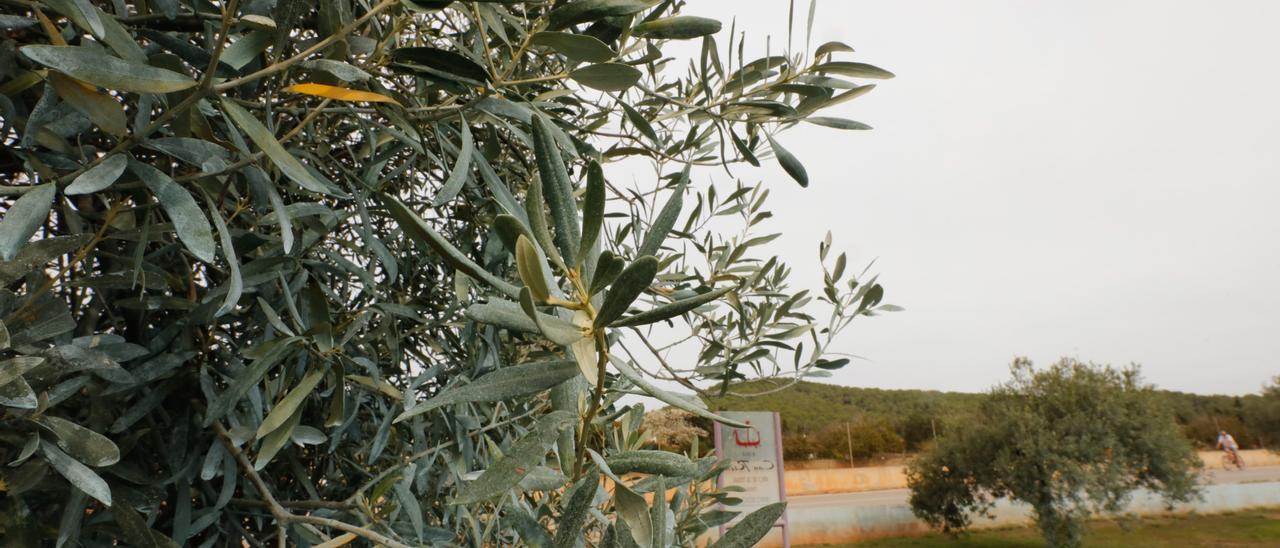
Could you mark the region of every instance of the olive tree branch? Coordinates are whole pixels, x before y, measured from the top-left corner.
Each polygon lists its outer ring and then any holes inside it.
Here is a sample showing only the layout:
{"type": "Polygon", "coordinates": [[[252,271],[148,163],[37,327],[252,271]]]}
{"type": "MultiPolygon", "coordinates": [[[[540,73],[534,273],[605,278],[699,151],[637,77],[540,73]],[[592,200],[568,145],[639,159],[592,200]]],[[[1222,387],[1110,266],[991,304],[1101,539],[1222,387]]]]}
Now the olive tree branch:
{"type": "Polygon", "coordinates": [[[239,465],[252,484],[269,511],[279,524],[278,546],[285,546],[284,525],[291,523],[301,523],[336,529],[357,535],[372,542],[394,548],[409,548],[409,546],[369,529],[337,520],[315,516],[293,514],[282,505],[273,495],[265,482],[245,455],[232,441],[229,433],[220,421],[213,421],[213,427],[224,446],[239,465]]]}

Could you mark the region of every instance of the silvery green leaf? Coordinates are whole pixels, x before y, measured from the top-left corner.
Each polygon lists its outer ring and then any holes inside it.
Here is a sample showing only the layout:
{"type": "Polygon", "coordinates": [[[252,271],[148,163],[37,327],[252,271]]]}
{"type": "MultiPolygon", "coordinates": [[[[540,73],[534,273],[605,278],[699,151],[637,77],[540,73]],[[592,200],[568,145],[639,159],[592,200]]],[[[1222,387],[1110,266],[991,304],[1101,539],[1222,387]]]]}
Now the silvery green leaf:
{"type": "Polygon", "coordinates": [[[0,387],[0,406],[4,406],[22,409],[35,409],[38,404],[37,396],[29,384],[22,378],[18,378],[0,387]]]}
{"type": "Polygon", "coordinates": [[[13,203],[0,221],[0,261],[11,261],[16,257],[20,249],[46,221],[56,195],[56,184],[46,183],[31,188],[13,203]]]}
{"type": "Polygon", "coordinates": [[[571,493],[562,513],[557,521],[557,533],[553,541],[553,545],[559,548],[574,548],[582,536],[599,486],[599,471],[592,467],[571,489],[571,493]]]}
{"type": "Polygon", "coordinates": [[[654,39],[686,39],[697,38],[719,32],[722,26],[720,21],[708,18],[695,16],[673,16],[645,22],[634,27],[633,31],[636,36],[654,39]]]}
{"type": "Polygon", "coordinates": [[[554,411],[538,419],[531,431],[515,442],[503,456],[495,461],[475,480],[462,485],[453,504],[472,504],[501,494],[514,487],[535,467],[540,464],[561,430],[571,427],[576,419],[574,414],[564,411],[554,411]]]}
{"type": "Polygon", "coordinates": [[[88,467],[64,453],[55,445],[47,441],[41,440],[41,446],[42,452],[50,465],[74,486],[107,506],[112,506],[112,498],[109,486],[101,477],[88,467]]]}
{"type": "Polygon", "coordinates": [[[197,82],[188,76],[168,70],[124,60],[107,54],[103,51],[80,46],[30,45],[21,48],[21,52],[30,59],[80,80],[110,89],[129,92],[164,93],[183,90],[195,86],[197,82]]]}
{"type": "Polygon", "coordinates": [[[205,172],[216,172],[225,169],[230,157],[229,151],[216,143],[200,139],[181,137],[162,137],[147,140],[142,143],[145,147],[162,152],[198,168],[205,172]]]}
{"type": "Polygon", "coordinates": [[[282,426],[296,412],[307,396],[311,394],[322,379],[325,371],[321,369],[315,369],[307,373],[290,392],[272,407],[271,411],[263,420],[256,432],[256,437],[261,439],[282,426]]]}
{"type": "Polygon", "coordinates": [[[766,135],[777,160],[786,173],[799,183],[803,187],[807,187],[809,183],[808,175],[803,165],[794,155],[773,139],[773,137],[766,135]]]}
{"type": "Polygon", "coordinates": [[[615,355],[610,355],[610,361],[621,374],[643,391],[653,397],[668,404],[705,418],[730,426],[741,428],[749,428],[746,424],[717,415],[709,411],[701,401],[695,398],[678,395],[663,390],[650,382],[628,363],[624,360],[615,355]]]}
{"type": "Polygon", "coordinates": [[[107,188],[113,184],[124,171],[128,163],[128,157],[124,154],[115,154],[106,158],[92,168],[77,176],[71,184],[64,189],[64,194],[72,195],[93,193],[107,188]]]}
{"type": "Polygon", "coordinates": [[[216,247],[208,220],[189,192],[180,186],[169,176],[149,165],[135,160],[129,160],[129,169],[138,176],[154,195],[172,222],[179,238],[198,259],[207,263],[214,262],[216,247]]]}
{"type": "Polygon", "coordinates": [[[323,194],[338,196],[342,195],[332,184],[317,178],[294,156],[286,150],[269,130],[253,115],[230,99],[224,97],[221,103],[223,111],[253,141],[284,175],[306,190],[323,194]]]}
{"type": "Polygon", "coordinates": [[[33,419],[38,423],[56,436],[57,445],[77,460],[87,465],[96,467],[109,466],[119,461],[120,457],[120,451],[116,444],[108,438],[94,431],[73,422],[54,416],[44,415],[33,419]]]}
{"type": "Polygon", "coordinates": [[[683,203],[683,195],[689,180],[690,168],[686,166],[679,177],[679,181],[671,196],[647,230],[644,241],[637,252],[639,256],[650,255],[656,255],[661,245],[669,235],[677,220],[681,211],[683,203]]]}
{"type": "Polygon", "coordinates": [[[629,65],[620,63],[600,63],[576,69],[569,73],[569,77],[583,85],[598,90],[611,92],[624,91],[637,83],[643,75],[641,71],[629,65]]]}
{"type": "Polygon", "coordinates": [[[347,82],[357,82],[369,79],[371,75],[364,71],[348,63],[336,60],[328,59],[312,59],[299,63],[299,67],[309,70],[323,71],[338,78],[347,82]]]}
{"type": "Polygon", "coordinates": [[[416,404],[396,418],[396,423],[445,405],[474,402],[505,400],[541,392],[559,384],[578,374],[576,362],[568,360],[538,362],[506,367],[487,374],[472,382],[461,386],[452,386],[431,398],[416,404]]]}
{"type": "Polygon", "coordinates": [[[657,272],[659,262],[652,256],[643,256],[624,268],[607,292],[594,321],[594,326],[598,328],[609,325],[623,314],[643,291],[647,289],[652,282],[657,272]]]}
{"type": "MultiPolygon", "coordinates": [[[[554,225],[554,242],[562,258],[571,260],[577,256],[577,246],[580,240],[578,217],[577,209],[573,195],[573,189],[558,145],[547,120],[542,116],[534,116],[532,125],[536,160],[542,192],[549,207],[554,225]]],[[[532,206],[540,208],[540,204],[532,206]]]]}
{"type": "Polygon", "coordinates": [[[224,256],[228,264],[229,277],[226,285],[227,291],[222,303],[214,314],[215,318],[234,311],[243,291],[244,283],[230,230],[222,216],[214,199],[205,192],[204,197],[209,205],[214,224],[218,232],[224,256]]]}
{"type": "Polygon", "coordinates": [[[744,517],[739,523],[728,530],[711,548],[752,548],[768,533],[785,511],[787,504],[783,502],[778,502],[761,507],[744,517]]]}
{"type": "MultiPolygon", "coordinates": [[[[28,371],[42,364],[46,359],[38,356],[17,356],[8,360],[0,361],[0,387],[4,386],[21,378],[28,371]]],[[[0,321],[0,344],[0,348],[7,348],[9,340],[7,328],[0,321]]]]}
{"type": "Polygon", "coordinates": [[[583,329],[562,318],[538,312],[540,321],[536,323],[525,313],[519,304],[499,299],[493,299],[489,302],[477,304],[468,307],[465,313],[468,318],[477,322],[495,325],[503,328],[532,333],[541,333],[554,342],[561,345],[570,345],[584,337],[583,329]]]}
{"type": "Polygon", "coordinates": [[[604,459],[614,473],[623,475],[635,472],[672,477],[693,477],[697,475],[698,465],[683,455],[666,451],[654,450],[634,450],[617,452],[604,459]]]}
{"type": "Polygon", "coordinates": [[[616,55],[614,51],[598,39],[589,35],[564,32],[555,32],[545,31],[533,34],[530,40],[531,44],[539,46],[549,47],[573,60],[586,61],[599,63],[608,61],[616,55]]]}
{"type": "Polygon", "coordinates": [[[465,118],[460,116],[460,130],[461,140],[458,154],[446,180],[442,186],[440,192],[433,200],[432,205],[438,207],[451,200],[462,190],[466,181],[470,179],[470,173],[473,157],[475,153],[474,142],[469,126],[465,118]]]}
{"type": "Polygon", "coordinates": [[[680,315],[717,300],[732,291],[732,286],[711,291],[692,297],[671,302],[631,316],[623,318],[610,324],[611,327],[623,327],[644,325],[668,319],[680,315]]]}

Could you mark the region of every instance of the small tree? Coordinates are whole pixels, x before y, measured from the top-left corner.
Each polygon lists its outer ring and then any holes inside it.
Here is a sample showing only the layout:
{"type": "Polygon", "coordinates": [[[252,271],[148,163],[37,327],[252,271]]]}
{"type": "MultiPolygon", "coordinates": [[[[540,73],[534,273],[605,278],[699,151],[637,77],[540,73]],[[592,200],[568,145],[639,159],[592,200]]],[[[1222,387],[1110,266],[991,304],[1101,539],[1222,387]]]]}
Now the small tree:
{"type": "Polygon", "coordinates": [[[658,449],[680,452],[686,452],[692,445],[695,439],[708,437],[708,431],[693,424],[694,414],[671,406],[645,413],[642,425],[646,438],[652,441],[658,449]]]}
{"type": "Polygon", "coordinates": [[[1158,403],[1151,386],[1142,383],[1137,366],[1121,370],[1065,359],[1046,370],[1036,370],[1028,359],[1019,358],[1011,365],[1013,380],[995,388],[979,406],[978,415],[951,427],[933,448],[909,465],[908,476],[913,512],[932,525],[952,533],[970,526],[972,514],[988,515],[996,499],[1006,497],[1032,505],[1037,525],[1050,546],[1079,546],[1085,519],[1097,513],[1116,513],[1124,508],[1134,490],[1144,488],[1161,494],[1168,504],[1196,497],[1198,458],[1165,409],[1158,403]]]}
{"type": "MultiPolygon", "coordinates": [[[[722,420],[692,398],[660,389],[673,384],[701,396],[727,393],[749,376],[802,378],[848,363],[828,355],[828,346],[854,318],[890,310],[875,279],[855,279],[829,241],[820,244],[823,292],[793,289],[789,266],[766,253],[769,188],[762,184],[712,179],[774,161],[801,186],[810,179],[781,132],[804,121],[839,130],[867,129],[863,123],[815,114],[865,94],[891,73],[847,58],[852,48],[836,41],[804,50],[774,46],[764,58],[745,57],[741,34],[720,33],[722,22],[682,12],[683,1],[222,0],[214,2],[25,0],[0,2],[0,459],[0,545],[279,546],[356,543],[360,545],[686,545],[727,518],[707,486],[720,469],[714,460],[640,450],[643,408],[621,398],[643,393],[711,420],[722,420]],[[667,46],[680,39],[700,46],[690,63],[675,61],[667,46]],[[627,177],[616,166],[627,159],[653,173],[627,177]],[[599,477],[631,474],[606,491],[599,477]]],[[[765,533],[781,509],[769,506],[730,530],[721,545],[746,546],[765,533]]]]}
{"type": "Polygon", "coordinates": [[[895,432],[892,425],[886,418],[863,415],[851,421],[834,423],[825,428],[818,436],[820,446],[823,456],[842,460],[857,459],[868,459],[879,454],[901,451],[904,446],[902,437],[895,432]]]}
{"type": "Polygon", "coordinates": [[[1280,376],[1275,376],[1269,385],[1265,386],[1262,391],[1262,397],[1251,401],[1247,413],[1248,423],[1252,431],[1257,433],[1263,446],[1270,450],[1280,452],[1280,376]]]}

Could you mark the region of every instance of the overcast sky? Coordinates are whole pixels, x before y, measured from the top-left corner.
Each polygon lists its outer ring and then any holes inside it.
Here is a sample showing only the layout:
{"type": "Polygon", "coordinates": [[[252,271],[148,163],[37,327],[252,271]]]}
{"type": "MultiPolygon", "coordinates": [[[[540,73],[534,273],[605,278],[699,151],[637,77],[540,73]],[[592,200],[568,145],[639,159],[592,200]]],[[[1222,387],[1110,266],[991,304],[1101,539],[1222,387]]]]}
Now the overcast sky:
{"type": "MultiPolygon", "coordinates": [[[[898,74],[870,94],[829,112],[873,125],[874,132],[846,132],[802,124],[779,139],[807,165],[812,185],[802,190],[776,168],[738,171],[741,177],[771,181],[776,230],[786,230],[774,249],[813,279],[816,243],[829,228],[854,265],[876,258],[888,298],[908,310],[854,324],[839,349],[866,357],[825,382],[861,386],[978,391],[1006,379],[1010,358],[1023,354],[1044,365],[1062,356],[1115,364],[1142,363],[1147,379],[1163,388],[1204,393],[1249,393],[1280,372],[1280,100],[1280,1],[873,1],[820,1],[813,43],[841,39],[858,50],[846,59],[870,62],[898,74]]],[[[684,12],[736,21],[762,55],[765,35],[785,41],[787,1],[694,0],[684,12]]],[[[800,41],[808,2],[796,2],[800,41]]]]}

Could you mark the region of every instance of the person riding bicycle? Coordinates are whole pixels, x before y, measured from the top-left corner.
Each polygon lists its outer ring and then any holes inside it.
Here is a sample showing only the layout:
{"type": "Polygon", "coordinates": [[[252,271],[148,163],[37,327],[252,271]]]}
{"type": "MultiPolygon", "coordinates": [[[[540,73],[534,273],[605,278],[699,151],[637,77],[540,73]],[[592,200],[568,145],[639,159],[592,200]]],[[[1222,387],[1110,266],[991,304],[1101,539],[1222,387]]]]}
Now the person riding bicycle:
{"type": "Polygon", "coordinates": [[[1216,446],[1222,449],[1231,455],[1233,460],[1239,467],[1243,468],[1243,462],[1238,452],[1239,447],[1233,437],[1224,430],[1219,432],[1216,446]]]}

